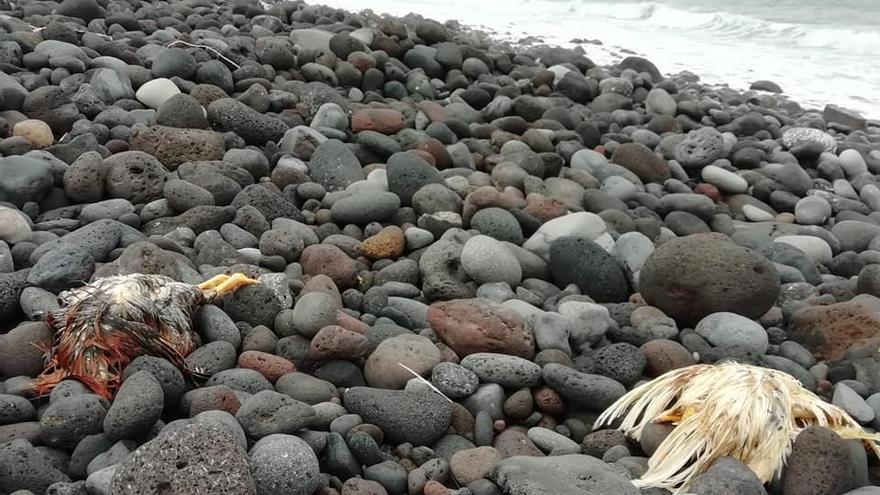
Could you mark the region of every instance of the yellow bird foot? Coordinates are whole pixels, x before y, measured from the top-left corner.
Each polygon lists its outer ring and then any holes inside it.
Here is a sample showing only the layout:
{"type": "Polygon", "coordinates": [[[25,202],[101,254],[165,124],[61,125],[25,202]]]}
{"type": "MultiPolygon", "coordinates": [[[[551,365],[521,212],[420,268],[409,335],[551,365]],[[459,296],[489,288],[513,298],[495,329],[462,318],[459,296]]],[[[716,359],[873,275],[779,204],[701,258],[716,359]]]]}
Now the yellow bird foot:
{"type": "Polygon", "coordinates": [[[217,286],[226,281],[231,277],[225,274],[219,274],[202,283],[198,285],[198,288],[204,291],[216,288],[217,286]]]}
{"type": "Polygon", "coordinates": [[[234,292],[242,287],[259,283],[259,281],[248,277],[242,273],[235,273],[222,282],[217,285],[212,289],[218,297],[234,292]]]}

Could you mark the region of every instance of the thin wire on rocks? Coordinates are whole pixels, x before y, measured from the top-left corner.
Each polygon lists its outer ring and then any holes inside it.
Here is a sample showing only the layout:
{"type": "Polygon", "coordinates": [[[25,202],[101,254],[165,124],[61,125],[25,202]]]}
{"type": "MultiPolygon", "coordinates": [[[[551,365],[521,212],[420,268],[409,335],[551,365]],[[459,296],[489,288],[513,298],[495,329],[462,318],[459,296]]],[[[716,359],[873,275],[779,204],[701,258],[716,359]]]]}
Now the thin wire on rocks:
{"type": "Polygon", "coordinates": [[[416,372],[410,368],[403,364],[398,362],[397,364],[409,372],[415,377],[444,398],[451,403],[454,402],[444,394],[438,389],[430,382],[416,372]]]}
{"type": "Polygon", "coordinates": [[[223,55],[217,50],[209,46],[205,45],[188,43],[188,42],[181,40],[176,40],[164,45],[169,48],[177,44],[181,44],[185,45],[189,47],[206,49],[212,52],[227,63],[238,69],[242,68],[240,66],[228,58],[223,55]]]}

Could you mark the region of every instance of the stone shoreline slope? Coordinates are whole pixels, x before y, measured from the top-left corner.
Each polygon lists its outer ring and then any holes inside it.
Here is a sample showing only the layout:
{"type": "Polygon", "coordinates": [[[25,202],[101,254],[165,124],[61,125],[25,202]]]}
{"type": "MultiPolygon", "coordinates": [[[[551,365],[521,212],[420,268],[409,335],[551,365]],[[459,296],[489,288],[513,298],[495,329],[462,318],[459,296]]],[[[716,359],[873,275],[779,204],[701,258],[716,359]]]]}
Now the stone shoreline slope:
{"type": "MultiPolygon", "coordinates": [[[[666,76],[648,60],[629,56],[613,67],[596,67],[583,52],[551,47],[512,48],[461,27],[413,17],[393,20],[288,1],[265,7],[255,1],[66,0],[15,3],[0,18],[0,414],[0,494],[183,494],[638,494],[633,484],[668,429],[658,425],[637,444],[610,430],[590,432],[596,414],[641,381],[689,364],[734,359],[788,372],[870,428],[880,427],[880,187],[880,126],[840,108],[806,112],[762,81],[748,92],[703,86],[693,74],[666,76]],[[32,385],[53,332],[34,317],[55,307],[58,292],[105,275],[154,272],[195,284],[221,272],[240,271],[263,281],[199,312],[194,321],[202,345],[186,359],[211,375],[205,383],[191,384],[167,360],[140,356],[124,371],[125,382],[112,404],[67,380],[48,397],[32,398],[32,385]]],[[[764,488],[750,470],[732,458],[718,462],[690,491],[701,494],[877,494],[878,466],[861,448],[823,429],[810,429],[799,437],[780,481],[764,488]]]]}

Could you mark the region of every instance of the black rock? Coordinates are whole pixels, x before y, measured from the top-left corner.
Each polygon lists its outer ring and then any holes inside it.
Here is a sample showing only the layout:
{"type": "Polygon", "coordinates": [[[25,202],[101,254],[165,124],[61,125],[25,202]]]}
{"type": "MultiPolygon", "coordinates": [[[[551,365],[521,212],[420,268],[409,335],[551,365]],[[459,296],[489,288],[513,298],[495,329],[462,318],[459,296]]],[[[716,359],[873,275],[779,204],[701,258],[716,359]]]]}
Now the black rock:
{"type": "Polygon", "coordinates": [[[54,467],[44,454],[32,446],[27,440],[17,439],[0,445],[0,490],[4,493],[12,493],[21,490],[37,493],[44,493],[52,483],[70,481],[68,476],[54,467]]]}
{"type": "Polygon", "coordinates": [[[265,219],[270,222],[278,218],[289,218],[301,222],[304,220],[302,214],[294,204],[288,201],[282,196],[260,185],[255,184],[245,188],[236,196],[231,205],[237,209],[248,205],[253,207],[263,215],[265,219]]]}
{"type": "Polygon", "coordinates": [[[145,371],[150,374],[157,380],[163,391],[165,407],[177,404],[186,389],[186,382],[182,373],[177,367],[167,360],[162,358],[151,356],[139,356],[132,361],[125,369],[122,376],[124,380],[136,373],[141,371],[145,371]]]}
{"type": "Polygon", "coordinates": [[[327,191],[333,191],[345,189],[349,185],[354,182],[365,179],[365,175],[354,153],[343,143],[337,140],[328,140],[318,146],[312,155],[309,165],[309,176],[315,182],[322,185],[327,191]]]}
{"type": "Polygon", "coordinates": [[[816,495],[834,493],[845,493],[853,488],[853,465],[846,444],[836,433],[824,428],[813,426],[805,429],[797,436],[788,459],[782,482],[782,495],[816,495]]]}
{"type": "Polygon", "coordinates": [[[84,249],[62,245],[43,256],[39,259],[30,271],[27,278],[28,283],[55,293],[80,285],[85,281],[89,280],[95,268],[95,259],[84,249]]]}
{"type": "Polygon", "coordinates": [[[235,368],[222,371],[211,377],[205,384],[206,388],[217,385],[225,385],[232,389],[249,393],[254,394],[264,390],[273,390],[272,384],[262,375],[256,371],[249,369],[235,368]]]}
{"type": "Polygon", "coordinates": [[[103,421],[103,429],[112,439],[140,438],[149,432],[160,418],[164,407],[164,392],[158,380],[145,370],[134,374],[124,381],[117,394],[103,421]]]}
{"type": "Polygon", "coordinates": [[[191,96],[181,93],[173,96],[164,102],[157,111],[156,116],[156,124],[158,125],[179,128],[187,128],[204,129],[209,125],[203,107],[196,99],[191,96]]]}
{"type": "Polygon", "coordinates": [[[625,302],[629,296],[629,288],[624,271],[615,259],[596,243],[587,239],[571,237],[564,237],[551,242],[549,268],[558,286],[563,287],[569,284],[576,284],[582,292],[598,302],[625,302]]]}
{"type": "Polygon", "coordinates": [[[178,77],[188,80],[192,80],[197,68],[197,62],[193,55],[181,48],[170,48],[159,53],[156,57],[151,67],[151,71],[156,78],[167,78],[178,77]]]}
{"type": "MultiPolygon", "coordinates": [[[[22,292],[27,285],[27,279],[29,270],[21,270],[11,273],[0,273],[0,320],[6,321],[10,321],[21,313],[19,300],[22,292]]],[[[4,346],[0,346],[0,353],[1,351],[4,346]]]]}
{"type": "Polygon", "coordinates": [[[245,140],[248,144],[263,145],[268,141],[279,141],[288,127],[284,122],[273,117],[262,114],[235,99],[229,98],[222,98],[211,103],[208,107],[208,119],[214,129],[223,132],[233,132],[245,140]]]}
{"type": "Polygon", "coordinates": [[[646,358],[641,349],[633,345],[625,343],[615,343],[597,349],[589,354],[594,364],[593,372],[613,379],[629,387],[636,383],[642,376],[643,371],[647,363],[646,358]]]}
{"type": "Polygon", "coordinates": [[[97,152],[87,152],[79,156],[64,173],[63,180],[64,190],[68,197],[75,202],[82,203],[93,203],[101,200],[104,192],[104,185],[107,169],[102,157],[97,152]]]}
{"type": "Polygon", "coordinates": [[[651,75],[653,83],[659,82],[663,80],[663,78],[660,72],[652,62],[642,57],[634,56],[628,56],[619,63],[618,66],[621,70],[632,69],[639,73],[646,72],[651,75]]]}
{"type": "Polygon", "coordinates": [[[419,157],[412,153],[401,152],[393,155],[389,158],[386,167],[389,190],[399,196],[402,204],[406,206],[411,204],[413,195],[425,185],[433,183],[442,183],[442,179],[437,170],[419,157]]]}
{"type": "Polygon", "coordinates": [[[253,439],[259,439],[272,434],[293,434],[302,428],[309,427],[315,415],[314,409],[309,405],[274,391],[266,390],[255,394],[243,402],[235,416],[247,435],[253,439]]]}
{"type": "Polygon", "coordinates": [[[346,409],[353,413],[358,414],[367,422],[379,426],[389,441],[395,443],[409,442],[415,445],[430,445],[442,436],[450,424],[452,417],[452,404],[438,394],[431,392],[414,392],[356,387],[346,391],[344,402],[346,409]]]}
{"type": "Polygon", "coordinates": [[[223,341],[217,341],[205,344],[186,356],[186,364],[192,369],[197,370],[204,375],[211,376],[234,367],[236,362],[237,356],[235,347],[230,343],[223,341]]]}
{"type": "Polygon", "coordinates": [[[87,469],[88,465],[94,458],[110,449],[116,442],[104,433],[99,433],[84,437],[76,446],[71,455],[68,472],[73,479],[84,479],[88,476],[87,469]]]}
{"type": "Polygon", "coordinates": [[[445,41],[447,41],[449,35],[445,27],[436,21],[432,20],[422,20],[417,23],[415,29],[417,36],[429,44],[433,44],[445,41]]]}
{"type": "Polygon", "coordinates": [[[150,493],[161,493],[164,489],[176,493],[192,493],[197,486],[198,493],[212,493],[226,495],[254,495],[255,487],[246,453],[231,436],[221,429],[198,424],[190,424],[161,433],[156,439],[143,445],[120,464],[114,475],[109,493],[124,495],[138,495],[150,493]],[[205,473],[222,473],[222,476],[206,477],[205,473]]]}
{"type": "Polygon", "coordinates": [[[244,321],[254,325],[272,326],[276,315],[283,309],[283,305],[272,289],[264,285],[252,285],[236,291],[224,304],[224,309],[235,321],[244,321]]]}
{"type": "Polygon", "coordinates": [[[168,171],[158,160],[151,155],[140,151],[127,151],[107,157],[104,163],[107,171],[106,182],[107,191],[110,197],[128,199],[132,204],[145,203],[161,198],[168,171]]]}
{"type": "Polygon", "coordinates": [[[94,0],[64,0],[58,7],[55,13],[62,16],[77,17],[88,23],[97,18],[102,18],[106,16],[106,11],[94,0]]]}
{"type": "Polygon", "coordinates": [[[106,401],[98,395],[90,394],[81,394],[60,399],[50,404],[40,418],[40,437],[45,444],[64,449],[73,449],[84,437],[101,432],[108,405],[106,401]]]}
{"type": "Polygon", "coordinates": [[[27,202],[38,202],[46,195],[53,186],[54,182],[51,166],[44,161],[22,156],[11,156],[0,159],[0,201],[12,203],[20,207],[27,202]]]}

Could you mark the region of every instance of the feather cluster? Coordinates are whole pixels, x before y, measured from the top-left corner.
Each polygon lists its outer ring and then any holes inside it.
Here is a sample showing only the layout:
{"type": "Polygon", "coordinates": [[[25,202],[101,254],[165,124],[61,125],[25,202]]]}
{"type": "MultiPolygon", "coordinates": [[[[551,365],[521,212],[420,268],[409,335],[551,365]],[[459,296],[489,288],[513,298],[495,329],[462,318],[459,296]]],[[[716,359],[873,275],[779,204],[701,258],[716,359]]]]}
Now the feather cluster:
{"type": "Polygon", "coordinates": [[[46,320],[56,333],[55,342],[47,351],[45,371],[35,380],[35,390],[38,395],[45,395],[64,379],[77,379],[94,391],[110,400],[121,381],[122,372],[132,359],[144,354],[166,358],[182,370],[187,370],[184,357],[194,349],[196,342],[191,320],[193,313],[210,299],[199,287],[158,275],[133,274],[101,278],[90,284],[61,293],[59,299],[62,307],[46,315],[46,320]]]}
{"type": "Polygon", "coordinates": [[[731,457],[738,459],[751,468],[763,482],[767,483],[780,473],[791,450],[793,441],[808,426],[825,427],[848,439],[860,439],[880,457],[880,449],[876,443],[880,436],[866,431],[843,410],[827,402],[803,387],[796,379],[784,372],[743,364],[727,362],[719,364],[700,364],[670,371],[624,395],[601,414],[595,423],[594,429],[621,420],[617,428],[639,441],[645,427],[651,423],[672,423],[676,426],[651,456],[646,474],[635,482],[637,486],[665,488],[680,494],[696,476],[705,472],[720,457],[731,457]]]}

